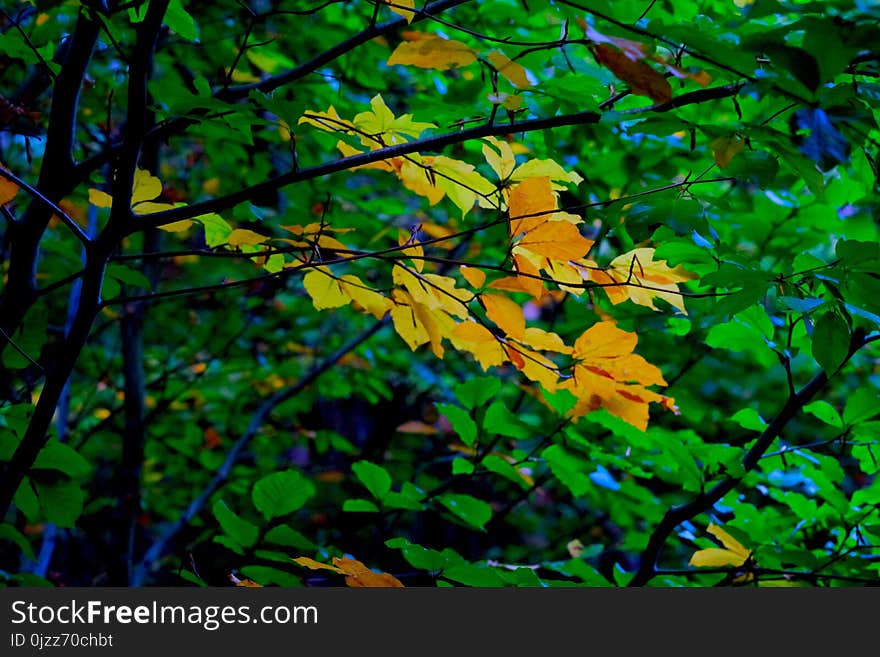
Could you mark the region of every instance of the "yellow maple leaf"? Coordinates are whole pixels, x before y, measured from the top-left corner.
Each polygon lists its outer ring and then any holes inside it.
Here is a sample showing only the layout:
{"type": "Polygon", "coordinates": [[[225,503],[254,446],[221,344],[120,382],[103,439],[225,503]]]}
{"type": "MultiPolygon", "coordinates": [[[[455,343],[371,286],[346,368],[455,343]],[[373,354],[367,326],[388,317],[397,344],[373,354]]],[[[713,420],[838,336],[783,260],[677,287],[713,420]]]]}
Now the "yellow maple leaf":
{"type": "Polygon", "coordinates": [[[487,162],[501,181],[507,180],[512,174],[516,166],[515,155],[511,146],[508,142],[499,140],[494,137],[486,137],[482,146],[482,152],[487,162]]]}
{"type": "MultiPolygon", "coordinates": [[[[719,526],[710,523],[707,529],[724,547],[720,548],[707,548],[696,551],[690,558],[689,564],[698,567],[723,567],[727,566],[738,567],[745,565],[752,557],[753,552],[745,547],[719,526]]],[[[751,579],[749,572],[746,580],[751,579]]]]}
{"type": "Polygon", "coordinates": [[[409,32],[403,35],[406,40],[396,48],[386,62],[389,66],[398,64],[415,66],[420,68],[444,70],[466,66],[476,61],[477,53],[462,42],[444,38],[438,35],[416,32],[409,32]]]}
{"type": "Polygon", "coordinates": [[[370,101],[371,111],[361,112],[354,117],[353,125],[360,133],[360,139],[364,146],[375,149],[394,144],[406,142],[406,137],[418,138],[424,130],[437,127],[434,123],[414,122],[411,114],[406,114],[396,118],[384,101],[381,94],[377,94],[370,101]]]}
{"type": "Polygon", "coordinates": [[[377,319],[381,319],[393,306],[393,302],[389,299],[363,283],[360,278],[354,275],[345,275],[340,278],[340,285],[342,292],[350,297],[354,303],[365,311],[371,314],[377,319]]]}
{"type": "MultiPolygon", "coordinates": [[[[143,169],[136,169],[132,190],[131,205],[135,214],[144,214],[161,211],[173,208],[173,204],[153,202],[162,194],[162,184],[159,179],[143,169]]],[[[88,190],[89,201],[92,205],[102,208],[111,208],[114,198],[108,193],[93,188],[88,190]]]]}
{"type": "Polygon", "coordinates": [[[334,132],[343,132],[350,133],[355,126],[349,121],[342,119],[337,112],[334,106],[331,105],[326,112],[310,110],[304,113],[298,120],[297,124],[306,124],[311,125],[325,131],[334,132]]]}
{"type": "Polygon", "coordinates": [[[314,307],[318,310],[334,308],[344,306],[351,302],[351,298],[337,278],[331,274],[328,267],[316,267],[308,272],[303,278],[303,285],[312,299],[314,307]]]}
{"type": "Polygon", "coordinates": [[[508,360],[504,349],[498,338],[485,327],[473,321],[469,320],[455,326],[449,336],[450,341],[457,350],[470,352],[485,371],[490,367],[503,365],[508,360]]]}
{"type": "Polygon", "coordinates": [[[588,275],[591,280],[601,285],[611,301],[615,305],[627,299],[657,311],[654,299],[662,299],[677,309],[683,314],[687,314],[683,299],[677,284],[696,279],[695,275],[678,266],[670,269],[664,260],[653,261],[655,249],[642,247],[621,255],[614,259],[605,270],[595,268],[595,263],[587,263],[594,268],[588,275]]]}
{"type": "Polygon", "coordinates": [[[535,177],[549,177],[554,183],[554,189],[561,189],[565,187],[562,183],[578,185],[584,180],[576,171],[567,172],[563,167],[553,160],[545,159],[533,159],[525,162],[517,167],[511,175],[511,180],[515,182],[535,177]]]}
{"type": "Polygon", "coordinates": [[[256,232],[245,229],[235,229],[228,235],[227,242],[228,246],[251,245],[257,245],[266,242],[269,238],[256,232]]]}
{"type": "Polygon", "coordinates": [[[525,319],[521,306],[508,297],[494,294],[482,294],[479,298],[486,311],[487,316],[503,331],[511,338],[521,338],[525,331],[525,319]]]}
{"type": "Polygon", "coordinates": [[[518,88],[527,88],[533,86],[533,84],[526,69],[520,64],[511,60],[501,52],[497,51],[488,53],[487,57],[495,69],[505,78],[518,88]]]}
{"type": "Polygon", "coordinates": [[[415,0],[384,0],[385,3],[389,5],[389,7],[392,11],[406,19],[407,23],[410,24],[415,16],[415,12],[413,10],[415,6],[415,0]]]}
{"type": "Polygon", "coordinates": [[[392,278],[395,283],[405,288],[414,301],[425,306],[430,310],[438,310],[462,319],[468,318],[467,304],[473,299],[473,294],[468,290],[456,287],[456,282],[453,278],[436,274],[426,274],[416,273],[403,266],[397,265],[392,269],[392,278]]]}
{"type": "Polygon", "coordinates": [[[486,277],[485,272],[480,269],[472,266],[462,265],[459,268],[461,274],[470,285],[476,289],[482,288],[485,283],[486,277]]]}
{"type": "Polygon", "coordinates": [[[550,351],[567,354],[572,353],[572,348],[565,344],[561,337],[555,333],[546,331],[536,327],[528,327],[524,331],[522,336],[518,338],[518,341],[540,351],[550,351]]]}

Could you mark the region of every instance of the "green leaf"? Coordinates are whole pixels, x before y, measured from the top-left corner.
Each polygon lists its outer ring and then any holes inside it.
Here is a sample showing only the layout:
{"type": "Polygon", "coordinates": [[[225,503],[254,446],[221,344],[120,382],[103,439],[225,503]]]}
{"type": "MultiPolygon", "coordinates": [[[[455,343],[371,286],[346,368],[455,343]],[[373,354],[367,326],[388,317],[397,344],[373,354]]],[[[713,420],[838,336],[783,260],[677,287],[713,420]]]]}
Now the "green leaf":
{"type": "Polygon", "coordinates": [[[300,578],[292,574],[273,567],[258,565],[249,565],[241,568],[241,574],[250,579],[264,586],[275,584],[281,587],[302,587],[302,582],[300,578]]]}
{"type": "Polygon", "coordinates": [[[835,247],[835,252],[840,261],[840,264],[850,270],[876,274],[880,269],[880,243],[856,240],[839,240],[835,247]]]}
{"type": "Polygon", "coordinates": [[[880,413],[880,393],[875,389],[867,387],[863,387],[858,389],[848,397],[844,410],[843,417],[844,422],[849,426],[851,426],[868,420],[880,413]]]}
{"type": "Polygon", "coordinates": [[[543,450],[542,456],[547,462],[552,472],[571,492],[576,497],[581,497],[594,487],[587,473],[590,464],[583,459],[568,452],[561,445],[551,445],[543,450]]]}
{"type": "Polygon", "coordinates": [[[494,433],[514,438],[523,439],[528,438],[533,434],[532,430],[520,424],[514,414],[512,414],[502,402],[496,401],[490,405],[485,414],[483,421],[483,426],[487,432],[494,433]]]}
{"type": "Polygon", "coordinates": [[[473,419],[469,416],[468,412],[461,408],[450,404],[438,404],[436,409],[447,418],[455,431],[467,446],[472,446],[475,442],[477,438],[477,426],[473,419]]]}
{"type": "Polygon", "coordinates": [[[808,313],[823,305],[826,300],[816,297],[801,298],[786,296],[780,296],[777,300],[783,307],[797,312],[808,313]]]}
{"type": "Polygon", "coordinates": [[[252,547],[256,542],[259,536],[259,530],[256,526],[240,517],[231,510],[223,500],[218,500],[212,507],[213,513],[218,522],[225,533],[238,544],[246,548],[252,547]]]}
{"type": "Polygon", "coordinates": [[[804,406],[804,411],[813,415],[825,423],[837,428],[843,428],[843,422],[839,413],[831,404],[823,400],[818,400],[804,406]]]}
{"type": "Polygon", "coordinates": [[[14,504],[24,515],[30,522],[36,522],[40,514],[40,503],[29,477],[25,477],[15,494],[14,499],[14,504]]]}
{"type": "Polygon", "coordinates": [[[743,408],[732,416],[730,420],[749,430],[758,431],[762,431],[768,425],[756,410],[749,408],[743,408]]]}
{"type": "Polygon", "coordinates": [[[287,470],[270,474],[257,481],[252,490],[252,500],[255,506],[267,520],[291,513],[299,509],[316,492],[313,483],[298,472],[293,470],[287,470]]]}
{"type": "MultiPolygon", "coordinates": [[[[48,315],[46,307],[42,304],[37,304],[27,314],[24,321],[12,337],[12,343],[18,347],[8,346],[2,351],[3,357],[3,364],[9,369],[21,369],[31,366],[31,360],[36,361],[40,358],[42,346],[46,340],[48,321],[48,315]]],[[[0,340],[7,341],[0,335],[0,340]]]]}
{"type": "Polygon", "coordinates": [[[32,467],[36,469],[57,470],[63,472],[72,478],[78,478],[88,475],[92,468],[91,464],[75,450],[67,444],[52,439],[43,448],[38,455],[32,467]]]}
{"type": "Polygon", "coordinates": [[[467,494],[446,493],[439,497],[438,501],[445,507],[455,516],[461,520],[467,525],[485,532],[484,525],[492,518],[492,510],[490,505],[485,502],[467,494]]]}
{"type": "Polygon", "coordinates": [[[351,499],[346,499],[343,504],[343,512],[379,512],[379,508],[373,501],[360,498],[353,498],[351,499]]]}
{"type": "Polygon", "coordinates": [[[85,499],[85,493],[77,483],[70,481],[65,481],[52,484],[37,482],[35,486],[41,509],[46,519],[60,527],[69,528],[75,526],[77,520],[82,513],[85,499]]]}
{"type": "Polygon", "coordinates": [[[466,563],[445,568],[442,572],[443,577],[471,587],[499,587],[504,586],[505,582],[499,575],[495,568],[466,563]]]}
{"type": "Polygon", "coordinates": [[[418,569],[436,573],[447,567],[455,565],[462,565],[466,563],[462,557],[449,547],[441,552],[412,543],[407,539],[399,536],[386,541],[385,545],[390,548],[400,550],[402,555],[411,566],[418,569]]]}
{"type": "Polygon", "coordinates": [[[352,470],[358,479],[377,500],[382,501],[387,495],[391,489],[392,481],[391,477],[387,471],[382,467],[367,461],[358,461],[352,465],[352,470]]]}
{"type": "Polygon", "coordinates": [[[481,461],[481,465],[487,469],[512,481],[525,490],[530,488],[530,484],[525,479],[520,471],[503,458],[494,454],[490,454],[481,461]]]}
{"type": "Polygon", "coordinates": [[[463,457],[458,457],[453,459],[452,464],[452,471],[453,475],[463,475],[472,474],[474,471],[474,464],[469,460],[463,457]]]}
{"type": "Polygon", "coordinates": [[[15,543],[26,557],[32,560],[37,559],[30,544],[26,537],[13,527],[12,524],[4,523],[0,525],[0,541],[4,540],[15,543]]]}
{"type": "Polygon", "coordinates": [[[502,382],[496,377],[474,377],[455,385],[453,389],[455,396],[466,408],[471,409],[481,406],[494,397],[498,392],[502,382]]]}
{"type": "Polygon", "coordinates": [[[850,340],[850,327],[840,314],[836,312],[825,312],[816,322],[812,336],[812,354],[814,358],[829,376],[835,373],[845,361],[849,352],[850,340]]]}
{"type": "Polygon", "coordinates": [[[193,18],[184,8],[181,0],[171,0],[165,14],[164,21],[169,27],[173,31],[182,38],[188,41],[197,41],[199,36],[199,30],[193,18]]]}
{"type": "Polygon", "coordinates": [[[148,278],[141,272],[123,265],[113,264],[107,268],[107,275],[115,279],[120,282],[135,288],[139,288],[145,290],[151,290],[152,286],[148,278]]]}
{"type": "Polygon", "coordinates": [[[287,525],[282,524],[272,528],[265,534],[264,539],[266,542],[287,547],[291,547],[306,552],[313,552],[315,547],[314,543],[304,536],[303,534],[287,525]]]}

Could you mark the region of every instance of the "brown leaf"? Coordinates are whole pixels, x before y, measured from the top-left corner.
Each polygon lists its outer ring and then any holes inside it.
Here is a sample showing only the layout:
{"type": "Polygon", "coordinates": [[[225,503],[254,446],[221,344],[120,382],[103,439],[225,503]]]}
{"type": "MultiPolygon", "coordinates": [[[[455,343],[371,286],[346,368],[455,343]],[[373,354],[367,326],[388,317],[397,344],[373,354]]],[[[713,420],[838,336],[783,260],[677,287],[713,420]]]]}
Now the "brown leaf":
{"type": "Polygon", "coordinates": [[[671,87],[665,77],[656,70],[641,60],[633,60],[623,51],[609,44],[599,43],[592,48],[597,62],[610,70],[615,76],[629,85],[633,94],[646,96],[658,103],[669,102],[672,98],[671,87]]]}

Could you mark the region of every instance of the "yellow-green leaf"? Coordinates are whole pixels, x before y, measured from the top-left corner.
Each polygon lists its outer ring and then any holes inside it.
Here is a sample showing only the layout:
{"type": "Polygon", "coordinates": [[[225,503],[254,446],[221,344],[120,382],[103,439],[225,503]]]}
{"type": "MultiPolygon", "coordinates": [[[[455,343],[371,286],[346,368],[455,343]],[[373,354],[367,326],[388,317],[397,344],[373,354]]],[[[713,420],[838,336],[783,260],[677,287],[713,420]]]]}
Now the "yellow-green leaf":
{"type": "Polygon", "coordinates": [[[498,73],[504,77],[518,88],[527,88],[533,85],[525,68],[518,63],[511,60],[501,52],[497,51],[488,53],[487,57],[498,73]]]}
{"type": "Polygon", "coordinates": [[[403,42],[396,48],[387,61],[388,65],[409,65],[428,69],[445,70],[469,65],[476,60],[477,52],[461,42],[444,38],[437,35],[415,32],[411,32],[404,35],[407,40],[403,42]]]}
{"type": "Polygon", "coordinates": [[[348,304],[352,299],[342,287],[339,280],[332,276],[327,267],[317,267],[303,276],[303,283],[306,290],[312,299],[313,305],[318,310],[340,307],[348,304]]]}

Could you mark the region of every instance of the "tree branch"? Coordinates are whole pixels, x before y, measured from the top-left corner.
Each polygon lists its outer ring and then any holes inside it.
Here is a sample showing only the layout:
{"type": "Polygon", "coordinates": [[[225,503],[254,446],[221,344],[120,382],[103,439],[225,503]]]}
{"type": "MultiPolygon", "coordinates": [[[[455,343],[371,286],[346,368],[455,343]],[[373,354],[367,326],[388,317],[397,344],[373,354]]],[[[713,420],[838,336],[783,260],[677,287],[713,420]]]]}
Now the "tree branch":
{"type": "MultiPolygon", "coordinates": [[[[223,211],[288,185],[323,177],[330,174],[422,151],[435,152],[447,146],[485,137],[529,132],[554,128],[599,123],[602,113],[587,111],[545,118],[531,119],[503,124],[488,124],[411,142],[387,147],[304,169],[294,170],[224,196],[160,212],[140,215],[131,224],[134,232],[150,227],[160,226],[204,215],[223,211]]],[[[676,107],[734,96],[739,92],[740,84],[732,84],[719,87],[704,89],[684,94],[667,103],[646,108],[639,112],[664,112],[676,107]]]]}
{"type": "MultiPolygon", "coordinates": [[[[739,476],[727,476],[710,489],[683,505],[669,509],[650,537],[646,548],[642,555],[640,566],[628,586],[633,587],[645,585],[658,574],[656,564],[665,542],[678,525],[695,517],[711,508],[742,481],[744,474],[739,476]]],[[[800,390],[790,395],[783,407],[768,425],[743,458],[742,463],[744,473],[748,473],[755,468],[764,454],[779,436],[787,424],[828,382],[829,376],[823,371],[816,375],[800,390]]],[[[858,332],[852,339],[846,362],[861,348],[874,340],[874,336],[868,337],[858,332]]]]}
{"type": "Polygon", "coordinates": [[[388,321],[388,317],[377,321],[314,367],[292,386],[277,392],[263,402],[254,413],[246,429],[228,452],[224,461],[210,482],[192,501],[175,522],[156,538],[134,570],[131,585],[142,586],[152,566],[165,552],[171,542],[203,508],[207,504],[211,497],[225,482],[247,446],[262,426],[271,412],[280,404],[294,397],[316,381],[322,375],[328,371],[342,358],[378,332],[388,321]]]}

